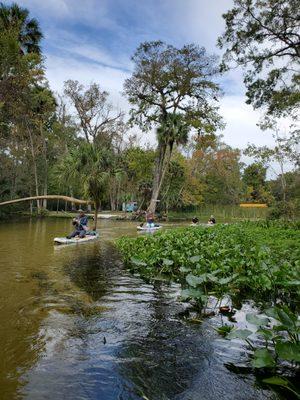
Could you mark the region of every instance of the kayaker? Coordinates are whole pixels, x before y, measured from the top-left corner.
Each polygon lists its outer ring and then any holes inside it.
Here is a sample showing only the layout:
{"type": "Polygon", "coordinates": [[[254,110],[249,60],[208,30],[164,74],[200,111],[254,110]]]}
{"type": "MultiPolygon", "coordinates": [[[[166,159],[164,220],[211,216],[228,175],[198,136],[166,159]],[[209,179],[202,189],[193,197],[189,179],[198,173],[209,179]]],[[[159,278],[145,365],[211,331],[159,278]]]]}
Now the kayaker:
{"type": "Polygon", "coordinates": [[[197,217],[193,217],[192,220],[192,225],[198,225],[199,219],[197,217]]]}
{"type": "Polygon", "coordinates": [[[216,220],[214,216],[212,215],[211,214],[209,221],[208,219],[208,224],[211,225],[212,225],[216,224],[216,220]]]}
{"type": "Polygon", "coordinates": [[[79,236],[79,238],[84,238],[88,229],[88,217],[87,217],[82,209],[79,209],[79,215],[75,218],[73,219],[72,223],[75,227],[75,230],[68,236],[65,237],[69,239],[76,237],[77,236],[79,236]]]}

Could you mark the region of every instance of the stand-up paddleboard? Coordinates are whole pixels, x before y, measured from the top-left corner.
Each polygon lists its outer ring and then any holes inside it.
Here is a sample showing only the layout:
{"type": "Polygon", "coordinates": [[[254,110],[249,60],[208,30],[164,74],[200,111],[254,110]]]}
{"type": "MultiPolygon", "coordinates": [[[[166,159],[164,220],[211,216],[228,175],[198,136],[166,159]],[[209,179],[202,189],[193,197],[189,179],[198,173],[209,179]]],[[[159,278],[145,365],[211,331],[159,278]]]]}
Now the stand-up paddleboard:
{"type": "Polygon", "coordinates": [[[83,238],[76,237],[69,239],[65,237],[60,237],[54,238],[54,243],[57,244],[79,244],[91,241],[93,241],[99,238],[99,234],[98,233],[94,235],[87,235],[83,238]]]}
{"type": "Polygon", "coordinates": [[[160,225],[158,226],[151,227],[143,226],[137,226],[137,230],[142,231],[148,231],[148,232],[152,231],[156,231],[162,228],[162,226],[160,225]]]}

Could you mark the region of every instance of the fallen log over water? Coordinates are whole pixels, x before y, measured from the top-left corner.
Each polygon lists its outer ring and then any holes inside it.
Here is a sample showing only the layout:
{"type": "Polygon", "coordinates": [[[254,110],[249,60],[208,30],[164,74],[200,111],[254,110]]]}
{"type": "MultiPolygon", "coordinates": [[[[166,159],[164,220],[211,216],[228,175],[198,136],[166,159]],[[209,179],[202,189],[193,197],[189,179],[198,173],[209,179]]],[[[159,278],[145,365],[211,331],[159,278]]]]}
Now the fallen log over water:
{"type": "Polygon", "coordinates": [[[16,203],[25,201],[40,200],[46,199],[51,200],[62,200],[73,203],[78,204],[91,204],[94,202],[90,200],[84,200],[62,195],[42,195],[40,196],[36,196],[23,198],[11,200],[3,202],[0,203],[0,206],[2,206],[16,203]]]}

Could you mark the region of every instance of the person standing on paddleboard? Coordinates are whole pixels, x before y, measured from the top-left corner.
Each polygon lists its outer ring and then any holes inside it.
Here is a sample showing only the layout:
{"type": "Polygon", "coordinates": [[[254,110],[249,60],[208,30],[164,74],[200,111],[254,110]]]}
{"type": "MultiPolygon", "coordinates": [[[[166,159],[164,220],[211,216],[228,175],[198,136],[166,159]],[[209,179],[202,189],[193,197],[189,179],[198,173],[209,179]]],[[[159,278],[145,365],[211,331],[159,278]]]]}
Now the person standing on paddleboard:
{"type": "Polygon", "coordinates": [[[153,228],[155,226],[154,219],[154,213],[150,212],[146,212],[146,227],[149,228],[153,228]]]}
{"type": "Polygon", "coordinates": [[[82,209],[79,209],[79,214],[76,219],[75,217],[72,222],[75,226],[75,230],[69,235],[65,237],[68,239],[69,239],[79,236],[79,238],[84,238],[88,229],[88,217],[87,217],[82,209]]]}

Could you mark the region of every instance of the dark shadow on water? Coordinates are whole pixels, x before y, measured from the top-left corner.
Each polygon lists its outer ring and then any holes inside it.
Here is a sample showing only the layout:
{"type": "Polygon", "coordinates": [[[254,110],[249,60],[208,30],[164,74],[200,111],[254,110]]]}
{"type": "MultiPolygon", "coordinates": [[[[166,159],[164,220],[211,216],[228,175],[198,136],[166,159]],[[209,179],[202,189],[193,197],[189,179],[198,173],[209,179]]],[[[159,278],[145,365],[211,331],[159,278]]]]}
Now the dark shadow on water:
{"type": "Polygon", "coordinates": [[[277,399],[269,390],[264,391],[254,386],[254,378],[230,373],[226,368],[221,357],[217,354],[214,342],[216,335],[208,321],[204,321],[203,324],[194,325],[179,318],[181,306],[172,299],[168,299],[168,288],[156,286],[154,293],[154,299],[150,305],[150,322],[147,327],[147,332],[142,331],[136,334],[133,340],[125,342],[117,357],[120,359],[119,372],[135,394],[141,398],[148,399],[165,400],[169,399],[204,400],[242,400],[277,399]]]}
{"type": "Polygon", "coordinates": [[[64,272],[76,286],[85,291],[91,298],[94,302],[100,299],[107,293],[111,285],[111,277],[115,276],[119,268],[120,261],[112,245],[108,243],[104,243],[99,247],[94,247],[87,257],[78,257],[69,263],[64,268],[64,272]]]}

